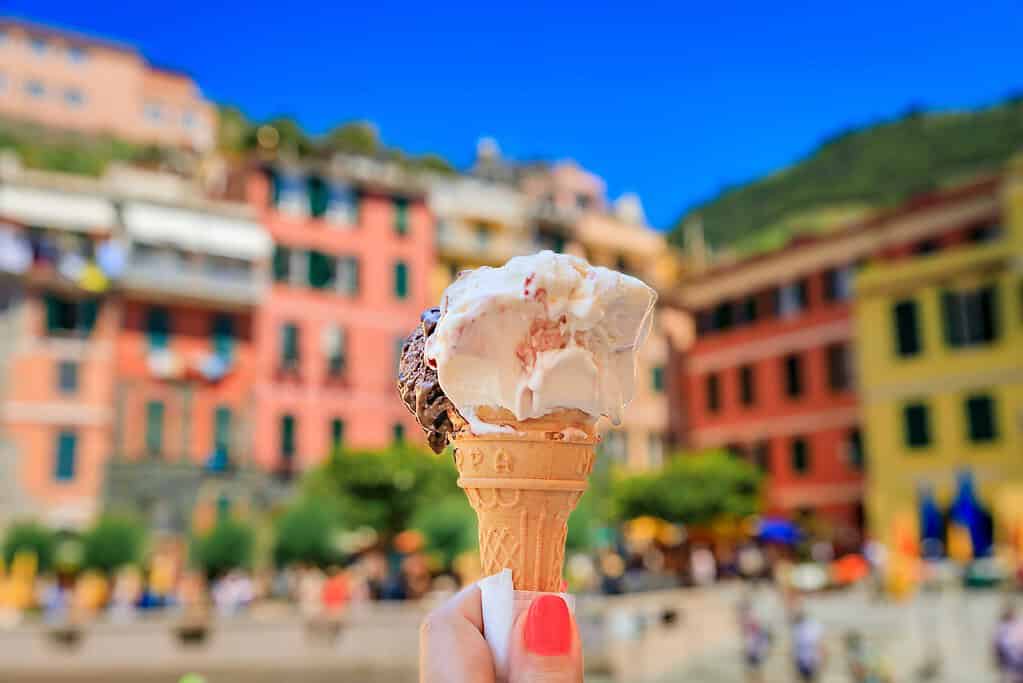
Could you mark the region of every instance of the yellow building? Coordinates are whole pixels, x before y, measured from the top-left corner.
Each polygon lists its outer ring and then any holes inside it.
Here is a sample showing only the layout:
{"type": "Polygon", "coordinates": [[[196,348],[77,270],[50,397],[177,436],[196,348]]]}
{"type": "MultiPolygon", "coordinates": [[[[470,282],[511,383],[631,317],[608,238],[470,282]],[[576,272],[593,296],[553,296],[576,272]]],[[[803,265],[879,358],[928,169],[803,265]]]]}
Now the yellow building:
{"type": "Polygon", "coordinates": [[[954,498],[957,472],[971,471],[981,503],[996,516],[996,538],[1021,520],[1006,519],[1002,502],[1023,484],[1023,164],[1017,163],[1003,179],[983,190],[993,201],[993,216],[988,222],[965,225],[965,239],[936,251],[934,242],[904,258],[884,259],[865,268],[856,279],[855,323],[868,470],[867,500],[869,524],[873,536],[890,544],[897,520],[914,519],[920,507],[919,488],[931,487],[939,506],[945,510],[954,498]]]}

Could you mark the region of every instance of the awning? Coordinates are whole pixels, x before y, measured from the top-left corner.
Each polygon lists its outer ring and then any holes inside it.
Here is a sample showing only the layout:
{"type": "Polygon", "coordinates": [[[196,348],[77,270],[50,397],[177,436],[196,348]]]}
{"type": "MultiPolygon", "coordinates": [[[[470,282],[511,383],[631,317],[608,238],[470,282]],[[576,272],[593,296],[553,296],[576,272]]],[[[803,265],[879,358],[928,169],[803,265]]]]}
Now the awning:
{"type": "Polygon", "coordinates": [[[116,213],[113,203],[106,198],[38,188],[3,185],[0,189],[0,217],[32,226],[83,231],[108,231],[116,224],[116,213]]]}
{"type": "Polygon", "coordinates": [[[129,236],[138,241],[149,244],[174,246],[183,250],[249,260],[268,258],[272,248],[271,239],[260,223],[254,221],[193,210],[138,203],[128,203],[123,208],[122,215],[125,227],[129,236]]]}

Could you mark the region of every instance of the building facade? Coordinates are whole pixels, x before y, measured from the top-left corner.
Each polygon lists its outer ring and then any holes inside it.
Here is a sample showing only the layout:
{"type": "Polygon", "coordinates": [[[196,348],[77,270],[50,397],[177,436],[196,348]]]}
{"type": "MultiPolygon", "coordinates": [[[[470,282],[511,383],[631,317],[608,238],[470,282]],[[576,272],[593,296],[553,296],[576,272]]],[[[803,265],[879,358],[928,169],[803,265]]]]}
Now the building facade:
{"type": "MultiPolygon", "coordinates": [[[[146,194],[154,175],[142,173],[137,182],[124,183],[129,171],[117,168],[101,180],[26,170],[9,158],[0,163],[0,269],[2,276],[4,341],[0,353],[4,379],[0,393],[0,457],[3,461],[8,512],[35,513],[56,524],[76,526],[88,521],[99,507],[110,467],[142,461],[205,463],[212,454],[243,458],[250,449],[242,435],[252,418],[252,313],[264,289],[270,241],[245,206],[200,200],[196,191],[188,202],[189,181],[169,177],[157,184],[171,193],[146,194]]],[[[162,490],[163,480],[150,481],[154,495],[162,490]]],[[[119,477],[119,493],[128,491],[126,475],[119,477]]]]}
{"type": "Polygon", "coordinates": [[[1016,521],[1000,514],[1009,495],[1018,494],[1023,478],[1023,265],[1023,167],[1018,163],[1003,181],[983,187],[983,195],[989,205],[987,215],[948,232],[925,249],[895,251],[890,258],[866,268],[856,279],[855,326],[859,340],[857,355],[860,370],[862,411],[870,463],[867,496],[871,534],[890,543],[898,519],[917,519],[922,495],[931,496],[940,508],[947,509],[957,494],[957,480],[965,471],[972,475],[981,504],[1003,525],[1016,521]]]}
{"type": "Polygon", "coordinates": [[[57,129],[92,134],[100,133],[134,142],[206,150],[215,144],[217,114],[215,106],[204,98],[191,77],[179,72],[151,65],[134,47],[13,19],[2,19],[0,23],[0,115],[57,129]]]}
{"type": "Polygon", "coordinates": [[[723,447],[752,459],[767,473],[766,510],[773,514],[822,520],[835,529],[855,530],[863,526],[864,465],[868,457],[859,404],[851,302],[855,272],[868,262],[891,259],[961,240],[992,219],[995,203],[990,180],[918,198],[906,205],[827,235],[797,239],[781,250],[699,272],[683,281],[678,298],[696,320],[696,339],[677,364],[683,395],[673,431],[680,441],[691,448],[723,447]]]}
{"type": "Polygon", "coordinates": [[[318,463],[340,446],[377,449],[419,431],[414,419],[395,396],[395,376],[402,343],[431,299],[430,279],[435,261],[434,225],[423,187],[392,165],[369,160],[338,157],[323,166],[276,164],[246,171],[244,187],[248,200],[273,239],[272,284],[260,307],[256,324],[257,355],[255,458],[261,467],[288,475],[318,463]]]}

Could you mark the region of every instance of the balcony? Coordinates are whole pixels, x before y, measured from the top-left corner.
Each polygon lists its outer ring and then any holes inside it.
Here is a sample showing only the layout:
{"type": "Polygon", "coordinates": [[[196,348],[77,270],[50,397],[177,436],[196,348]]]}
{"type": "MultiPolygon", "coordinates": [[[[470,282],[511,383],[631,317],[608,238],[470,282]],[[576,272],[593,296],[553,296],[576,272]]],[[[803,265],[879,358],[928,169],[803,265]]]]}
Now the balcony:
{"type": "Polygon", "coordinates": [[[513,233],[506,230],[483,229],[463,221],[446,220],[437,229],[437,246],[442,257],[488,264],[499,264],[514,256],[531,253],[536,250],[536,245],[527,235],[513,233]]]}
{"type": "Polygon", "coordinates": [[[238,306],[249,306],[257,304],[265,291],[265,280],[252,264],[242,260],[202,255],[190,255],[173,249],[160,249],[136,244],[126,265],[121,284],[124,289],[167,298],[205,301],[238,306]]]}

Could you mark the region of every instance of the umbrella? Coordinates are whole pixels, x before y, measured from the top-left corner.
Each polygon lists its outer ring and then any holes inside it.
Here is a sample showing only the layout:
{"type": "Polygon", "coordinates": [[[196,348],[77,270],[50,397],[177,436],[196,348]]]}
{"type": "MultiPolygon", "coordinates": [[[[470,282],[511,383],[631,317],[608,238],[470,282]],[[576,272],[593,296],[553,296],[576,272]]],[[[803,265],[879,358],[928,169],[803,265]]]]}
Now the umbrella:
{"type": "Polygon", "coordinates": [[[921,485],[919,491],[920,511],[920,540],[926,556],[939,556],[943,553],[944,537],[944,519],[935,499],[933,489],[928,485],[921,485]]]}
{"type": "Polygon", "coordinates": [[[759,541],[778,543],[790,545],[797,543],[802,537],[801,531],[791,522],[787,520],[766,518],[759,521],[756,536],[759,541]]]}
{"type": "Polygon", "coordinates": [[[968,470],[961,470],[957,476],[957,495],[951,506],[949,515],[952,520],[966,529],[969,535],[975,557],[984,557],[990,554],[992,543],[991,517],[982,507],[975,494],[972,472],[968,470]]]}

